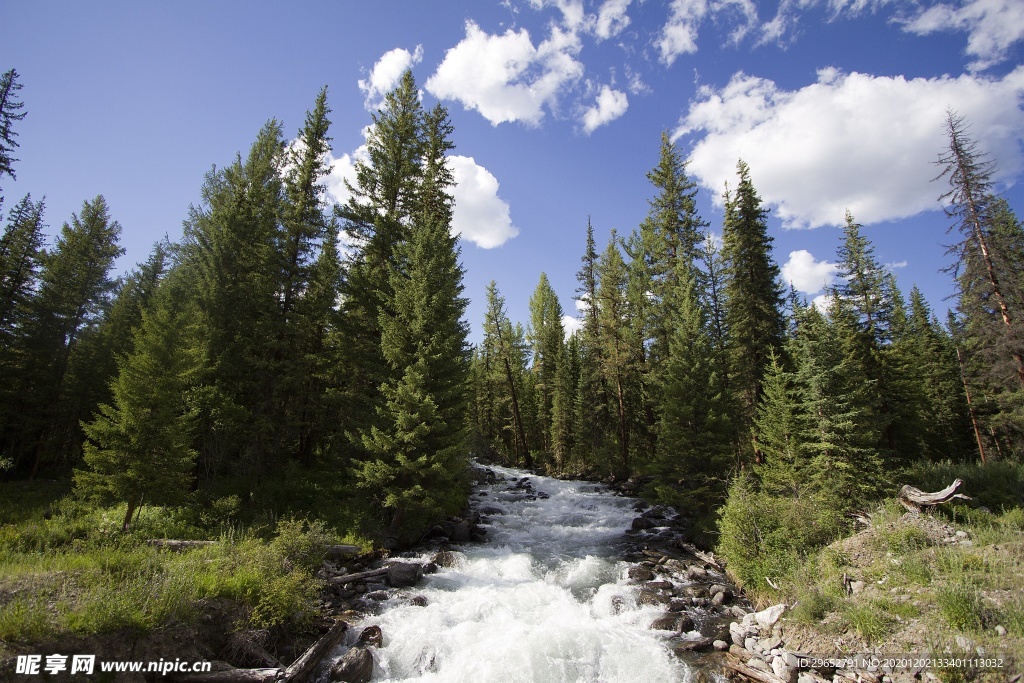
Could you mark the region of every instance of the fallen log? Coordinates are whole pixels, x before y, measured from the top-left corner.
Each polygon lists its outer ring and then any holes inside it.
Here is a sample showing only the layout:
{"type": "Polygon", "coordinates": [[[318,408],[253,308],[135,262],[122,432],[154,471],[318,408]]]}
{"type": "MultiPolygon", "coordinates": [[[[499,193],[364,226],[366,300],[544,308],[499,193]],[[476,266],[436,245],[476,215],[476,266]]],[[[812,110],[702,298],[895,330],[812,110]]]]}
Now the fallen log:
{"type": "Polygon", "coordinates": [[[334,584],[342,584],[385,575],[388,573],[388,568],[385,567],[377,569],[369,570],[361,572],[331,577],[327,582],[334,584]]]}
{"type": "Polygon", "coordinates": [[[330,630],[285,670],[284,680],[290,683],[302,683],[311,674],[315,672],[324,656],[331,652],[341,640],[348,626],[345,621],[337,621],[330,630]]]}
{"type": "Polygon", "coordinates": [[[954,499],[972,500],[971,498],[956,492],[963,483],[959,478],[942,490],[932,493],[924,492],[910,485],[904,485],[898,493],[897,498],[901,505],[909,511],[916,513],[954,499]]]}
{"type": "Polygon", "coordinates": [[[325,547],[325,559],[340,559],[346,557],[359,555],[361,551],[358,546],[350,545],[329,545],[325,547]]]}
{"type": "Polygon", "coordinates": [[[346,621],[337,621],[332,628],[287,668],[230,669],[216,672],[183,674],[175,679],[187,683],[303,683],[310,675],[314,674],[323,658],[330,653],[342,638],[347,628],[346,621]]]}
{"type": "Polygon", "coordinates": [[[773,674],[752,668],[730,658],[723,662],[724,666],[734,671],[751,680],[757,681],[760,683],[787,683],[783,679],[773,674]]]}

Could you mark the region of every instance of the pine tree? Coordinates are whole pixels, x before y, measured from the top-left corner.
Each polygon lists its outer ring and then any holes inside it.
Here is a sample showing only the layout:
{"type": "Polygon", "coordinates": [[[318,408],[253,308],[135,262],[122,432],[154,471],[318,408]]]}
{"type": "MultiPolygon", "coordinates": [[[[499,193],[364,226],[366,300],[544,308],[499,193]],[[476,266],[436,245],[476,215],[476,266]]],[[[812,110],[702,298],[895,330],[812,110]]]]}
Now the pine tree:
{"type": "Polygon", "coordinates": [[[373,460],[364,461],[357,471],[361,486],[375,493],[389,514],[388,531],[400,540],[413,541],[437,516],[459,512],[465,502],[467,383],[470,374],[466,342],[467,330],[461,319],[466,307],[462,283],[463,271],[458,262],[457,238],[450,235],[451,203],[449,189],[454,183],[443,156],[450,147],[450,125],[438,109],[429,119],[424,132],[425,168],[411,239],[399,246],[399,266],[391,267],[389,277],[394,300],[380,315],[383,355],[395,375],[381,386],[384,404],[379,410],[379,423],[363,434],[363,447],[373,460]]]}
{"type": "Polygon", "coordinates": [[[577,274],[577,301],[581,302],[583,311],[583,323],[580,332],[580,373],[575,412],[576,431],[580,436],[576,444],[575,459],[582,471],[590,470],[591,464],[606,460],[612,437],[610,428],[613,423],[608,389],[603,372],[603,351],[600,341],[600,327],[598,319],[599,304],[597,295],[598,285],[598,256],[592,223],[588,217],[586,232],[585,252],[581,258],[582,264],[577,274]]]}
{"type": "Polygon", "coordinates": [[[723,256],[727,276],[724,294],[726,301],[725,321],[729,336],[731,384],[740,401],[739,426],[738,433],[748,432],[761,396],[761,380],[770,360],[770,348],[781,348],[784,329],[782,314],[782,291],[779,284],[779,268],[771,257],[772,238],[767,233],[767,212],[751,181],[747,165],[741,160],[737,165],[739,180],[735,193],[727,200],[723,236],[723,256]]]}
{"type": "Polygon", "coordinates": [[[782,360],[772,348],[770,355],[770,364],[764,378],[763,390],[764,396],[758,407],[755,425],[758,447],[763,452],[762,464],[757,468],[761,481],[761,490],[771,495],[798,498],[804,493],[807,485],[808,457],[804,444],[807,419],[796,377],[784,367],[782,360]]]}
{"type": "Polygon", "coordinates": [[[122,529],[127,531],[135,511],[144,501],[157,504],[175,504],[183,502],[190,480],[196,453],[191,447],[194,414],[187,401],[187,391],[194,381],[198,358],[194,358],[195,347],[188,343],[191,314],[185,309],[184,298],[164,287],[156,304],[144,312],[142,326],[135,331],[133,351],[123,359],[120,371],[111,387],[114,401],[100,406],[100,414],[85,426],[84,460],[87,468],[75,472],[75,488],[83,495],[108,502],[112,500],[127,503],[122,529]]]}
{"type": "MultiPolygon", "coordinates": [[[[13,168],[15,160],[11,155],[19,145],[15,139],[17,134],[13,129],[13,122],[23,120],[26,114],[23,110],[24,103],[17,100],[17,93],[23,86],[18,81],[18,75],[15,69],[11,69],[0,75],[0,181],[5,174],[14,179],[16,178],[13,168]]],[[[0,193],[0,208],[5,197],[0,193]]]]}
{"type": "MultiPolygon", "coordinates": [[[[992,185],[993,163],[977,150],[977,143],[969,137],[964,118],[949,110],[947,114],[947,131],[949,150],[940,157],[937,163],[943,168],[940,176],[948,179],[951,188],[939,198],[948,201],[947,215],[955,220],[949,231],[957,228],[963,239],[950,249],[958,258],[953,272],[963,271],[963,276],[957,278],[962,295],[983,295],[979,289],[984,289],[998,313],[1004,328],[1002,332],[1008,337],[1019,340],[1022,336],[1016,329],[1016,320],[1021,314],[1005,289],[1007,276],[1013,277],[1013,271],[1005,272],[1000,267],[1001,256],[999,246],[992,243],[992,227],[994,195],[992,185]],[[982,288],[973,283],[983,283],[982,288]],[[965,282],[966,278],[975,282],[965,282]]],[[[1024,353],[1019,344],[1010,342],[1006,347],[1019,383],[1024,387],[1024,353]]]]}
{"type": "Polygon", "coordinates": [[[492,441],[492,450],[500,453],[513,464],[521,464],[532,468],[532,460],[523,413],[523,394],[525,370],[525,349],[520,330],[514,328],[507,316],[504,299],[498,291],[495,282],[491,280],[486,291],[487,309],[483,328],[484,339],[480,350],[486,406],[491,410],[482,417],[484,439],[492,441]]]}
{"type": "Polygon", "coordinates": [[[578,402],[581,371],[581,360],[579,334],[574,332],[561,347],[560,357],[557,367],[552,405],[552,450],[554,458],[555,472],[564,472],[569,461],[577,447],[580,435],[577,431],[576,407],[578,402]]]}
{"type": "Polygon", "coordinates": [[[76,453],[80,442],[79,421],[85,417],[77,398],[69,389],[67,379],[80,342],[96,330],[117,282],[109,275],[114,262],[123,252],[118,242],[122,226],[111,220],[105,199],[98,195],[94,200],[85,202],[80,212],[65,223],[53,249],[45,256],[40,274],[38,294],[32,300],[32,311],[25,336],[27,352],[24,380],[29,384],[21,389],[26,395],[22,425],[35,452],[32,476],[36,475],[44,461],[67,463],[76,453]]]}
{"type": "Polygon", "coordinates": [[[3,235],[0,239],[0,331],[4,347],[8,347],[15,332],[24,326],[30,300],[36,289],[42,260],[44,200],[33,202],[30,195],[26,195],[11,211],[3,235]]]}
{"type": "Polygon", "coordinates": [[[537,411],[539,427],[539,448],[546,452],[551,452],[553,448],[552,432],[553,406],[558,368],[558,363],[562,352],[564,333],[561,305],[545,274],[541,273],[539,282],[530,300],[530,313],[531,319],[529,337],[533,353],[532,368],[537,396],[537,411]]]}

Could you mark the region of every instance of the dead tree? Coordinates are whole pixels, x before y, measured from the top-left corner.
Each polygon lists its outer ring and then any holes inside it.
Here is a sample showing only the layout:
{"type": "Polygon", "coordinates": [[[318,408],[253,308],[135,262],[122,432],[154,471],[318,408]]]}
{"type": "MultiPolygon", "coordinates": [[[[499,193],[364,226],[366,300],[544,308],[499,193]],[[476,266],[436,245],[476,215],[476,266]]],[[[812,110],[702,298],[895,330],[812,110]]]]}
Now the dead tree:
{"type": "Polygon", "coordinates": [[[911,512],[917,513],[954,499],[972,500],[971,498],[956,492],[964,482],[958,478],[951,484],[938,492],[928,493],[909,485],[904,485],[898,493],[897,498],[901,505],[911,512]]]}

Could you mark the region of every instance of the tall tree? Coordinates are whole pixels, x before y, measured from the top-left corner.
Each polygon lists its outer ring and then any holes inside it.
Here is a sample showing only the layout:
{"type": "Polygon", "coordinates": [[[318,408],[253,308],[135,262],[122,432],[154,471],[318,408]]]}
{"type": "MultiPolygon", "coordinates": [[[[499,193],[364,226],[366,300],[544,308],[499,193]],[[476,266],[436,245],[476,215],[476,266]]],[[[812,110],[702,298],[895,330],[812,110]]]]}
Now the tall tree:
{"type": "Polygon", "coordinates": [[[782,290],[779,283],[779,269],[771,256],[772,239],[767,232],[767,212],[750,179],[749,168],[741,159],[737,166],[739,181],[735,191],[726,204],[723,238],[723,255],[727,278],[724,292],[727,304],[725,319],[729,333],[731,380],[733,390],[737,392],[741,406],[739,434],[747,432],[752,423],[761,394],[761,380],[770,360],[770,348],[781,348],[784,330],[782,312],[782,290]]]}
{"type": "Polygon", "coordinates": [[[120,371],[111,386],[113,403],[101,405],[99,415],[84,427],[87,438],[84,448],[85,468],[75,472],[76,489],[83,495],[108,502],[112,501],[127,503],[122,529],[127,531],[135,511],[145,501],[160,504],[174,504],[182,502],[188,490],[196,454],[191,445],[194,414],[187,400],[187,390],[195,381],[197,368],[196,347],[189,342],[189,328],[194,318],[186,311],[188,299],[166,287],[161,290],[158,303],[143,313],[142,325],[135,331],[133,351],[123,359],[120,371]]]}
{"type": "Polygon", "coordinates": [[[588,216],[585,248],[577,278],[579,286],[576,292],[583,319],[580,333],[580,372],[576,410],[576,431],[581,437],[577,440],[575,458],[581,469],[586,470],[596,461],[605,461],[610,441],[611,426],[613,422],[607,385],[603,372],[603,353],[598,313],[598,265],[599,261],[592,223],[588,216]]]}
{"type": "Polygon", "coordinates": [[[561,305],[545,274],[541,273],[540,280],[530,299],[530,322],[529,337],[533,352],[532,371],[534,375],[538,403],[537,409],[540,437],[539,447],[544,451],[552,452],[552,436],[553,406],[558,368],[558,363],[562,352],[564,333],[561,305]]]}
{"type": "MultiPolygon", "coordinates": [[[[941,177],[946,177],[951,188],[939,198],[948,202],[946,212],[954,221],[949,230],[957,229],[963,239],[950,250],[958,256],[954,270],[974,270],[979,278],[983,278],[994,308],[998,311],[1006,335],[1019,337],[1014,320],[1022,315],[1013,305],[1005,288],[1006,273],[1001,272],[998,252],[994,250],[991,238],[994,196],[992,182],[994,163],[978,150],[976,141],[970,138],[964,118],[951,110],[947,114],[946,129],[949,147],[937,162],[942,168],[941,177]]],[[[1024,353],[1017,344],[1009,344],[1007,349],[1020,384],[1024,387],[1024,353]]],[[[963,280],[958,278],[964,291],[963,280]]]]}
{"type": "MultiPolygon", "coordinates": [[[[16,160],[11,155],[19,145],[15,139],[17,134],[13,129],[13,122],[23,120],[27,113],[22,110],[25,103],[18,101],[18,92],[23,86],[18,81],[18,74],[13,68],[0,75],[0,181],[5,174],[15,179],[13,165],[16,160]]],[[[2,206],[4,198],[0,192],[0,206],[2,206]]]]}
{"type": "Polygon", "coordinates": [[[394,301],[381,314],[382,352],[394,375],[380,386],[385,404],[378,409],[380,421],[363,435],[363,447],[372,456],[357,471],[362,487],[374,491],[389,514],[388,531],[400,540],[413,541],[439,515],[457,513],[465,503],[466,425],[469,360],[466,342],[467,330],[462,318],[467,302],[462,296],[463,270],[458,262],[457,237],[451,236],[451,186],[455,185],[443,155],[452,147],[449,137],[451,127],[442,109],[431,112],[424,129],[424,173],[410,240],[399,245],[399,264],[391,267],[389,275],[394,301]]]}

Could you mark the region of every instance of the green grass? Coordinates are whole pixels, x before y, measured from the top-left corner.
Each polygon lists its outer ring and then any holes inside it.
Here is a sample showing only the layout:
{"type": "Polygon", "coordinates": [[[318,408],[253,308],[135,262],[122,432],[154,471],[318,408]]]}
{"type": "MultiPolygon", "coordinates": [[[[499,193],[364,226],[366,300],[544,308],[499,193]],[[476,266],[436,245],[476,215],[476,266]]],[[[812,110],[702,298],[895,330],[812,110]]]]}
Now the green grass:
{"type": "Polygon", "coordinates": [[[946,623],[956,629],[963,631],[978,631],[982,626],[983,603],[980,594],[975,586],[962,582],[958,582],[937,590],[936,597],[940,614],[946,623]]]}
{"type": "Polygon", "coordinates": [[[853,603],[844,605],[841,612],[844,619],[869,645],[882,639],[893,631],[896,624],[895,619],[870,604],[865,605],[853,603]]]}

